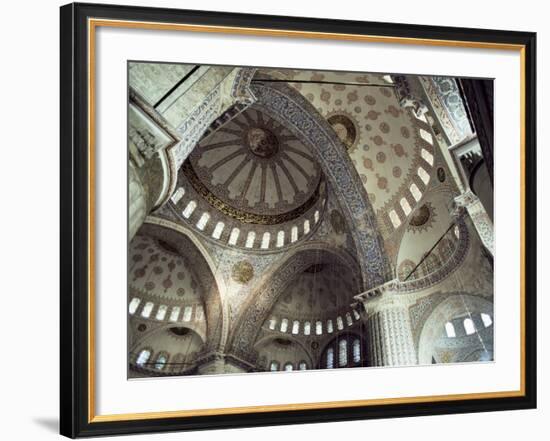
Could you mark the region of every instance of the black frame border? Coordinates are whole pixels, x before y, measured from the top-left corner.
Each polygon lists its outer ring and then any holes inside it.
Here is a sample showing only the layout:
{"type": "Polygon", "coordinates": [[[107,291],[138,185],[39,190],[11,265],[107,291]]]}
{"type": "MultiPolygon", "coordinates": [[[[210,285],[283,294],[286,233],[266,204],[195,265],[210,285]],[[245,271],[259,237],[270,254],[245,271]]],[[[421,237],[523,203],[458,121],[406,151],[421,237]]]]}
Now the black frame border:
{"type": "Polygon", "coordinates": [[[262,426],[382,418],[536,408],[536,107],[536,33],[495,30],[309,18],[110,5],[73,3],[60,7],[60,433],[70,438],[105,435],[262,426]],[[88,422],[88,225],[88,86],[87,19],[91,18],[239,27],[335,33],[523,45],[525,53],[524,93],[525,101],[525,195],[524,239],[525,339],[525,396],[443,401],[322,409],[249,413],[104,422],[88,422]]]}

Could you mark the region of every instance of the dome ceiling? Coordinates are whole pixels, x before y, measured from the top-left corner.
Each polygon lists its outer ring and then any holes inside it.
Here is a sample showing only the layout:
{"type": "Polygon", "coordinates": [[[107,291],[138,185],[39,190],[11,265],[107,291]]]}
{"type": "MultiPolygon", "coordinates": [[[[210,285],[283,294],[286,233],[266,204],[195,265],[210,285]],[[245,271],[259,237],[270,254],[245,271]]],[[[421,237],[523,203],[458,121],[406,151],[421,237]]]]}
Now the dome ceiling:
{"type": "Polygon", "coordinates": [[[235,217],[258,216],[258,223],[274,223],[298,217],[311,207],[317,198],[321,176],[320,168],[307,148],[288,130],[273,119],[255,108],[250,108],[201,141],[190,156],[189,162],[184,166],[184,171],[194,186],[208,199],[213,199],[217,208],[231,208],[225,212],[235,217]]]}
{"type": "Polygon", "coordinates": [[[402,108],[394,91],[395,87],[389,75],[340,72],[324,72],[262,69],[255,75],[258,80],[283,80],[302,94],[327,120],[346,147],[367,192],[370,200],[379,218],[392,229],[388,221],[388,214],[394,209],[396,218],[393,223],[394,228],[402,224],[414,208],[428,184],[433,167],[433,140],[429,132],[429,127],[422,118],[418,119],[411,111],[402,108]]]}

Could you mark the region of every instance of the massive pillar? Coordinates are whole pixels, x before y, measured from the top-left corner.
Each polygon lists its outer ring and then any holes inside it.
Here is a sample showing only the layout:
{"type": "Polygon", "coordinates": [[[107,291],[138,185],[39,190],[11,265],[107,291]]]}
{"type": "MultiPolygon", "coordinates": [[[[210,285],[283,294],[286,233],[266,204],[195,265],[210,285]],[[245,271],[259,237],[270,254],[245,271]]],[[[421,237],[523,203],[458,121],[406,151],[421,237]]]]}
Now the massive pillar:
{"type": "Polygon", "coordinates": [[[413,340],[411,325],[407,304],[398,296],[398,281],[392,281],[354,297],[363,304],[363,318],[366,323],[369,347],[368,359],[370,366],[401,366],[417,364],[417,358],[413,340]]]}

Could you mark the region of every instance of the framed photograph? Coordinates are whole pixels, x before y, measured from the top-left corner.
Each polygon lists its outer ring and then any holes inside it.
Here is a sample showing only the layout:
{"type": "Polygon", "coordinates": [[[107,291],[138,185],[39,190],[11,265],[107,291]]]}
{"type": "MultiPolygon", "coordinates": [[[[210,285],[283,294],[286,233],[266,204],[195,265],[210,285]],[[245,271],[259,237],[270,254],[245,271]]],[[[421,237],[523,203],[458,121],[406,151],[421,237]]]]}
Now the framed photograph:
{"type": "Polygon", "coordinates": [[[61,7],[61,434],[73,437],[535,408],[536,404],[536,290],[535,33],[102,5],[72,4],[61,7]]]}

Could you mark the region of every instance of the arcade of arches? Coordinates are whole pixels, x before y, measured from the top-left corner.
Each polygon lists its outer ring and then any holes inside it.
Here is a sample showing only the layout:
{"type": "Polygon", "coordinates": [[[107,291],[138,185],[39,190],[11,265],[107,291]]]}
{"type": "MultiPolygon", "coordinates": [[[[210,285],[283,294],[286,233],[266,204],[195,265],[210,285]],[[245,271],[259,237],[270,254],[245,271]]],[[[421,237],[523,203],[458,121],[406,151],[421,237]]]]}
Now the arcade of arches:
{"type": "MultiPolygon", "coordinates": [[[[130,378],[143,377],[449,363],[493,360],[493,288],[492,139],[476,134],[490,132],[480,127],[473,103],[482,97],[465,93],[464,80],[456,78],[171,64],[129,63],[129,185],[128,358],[130,378]]],[[[493,85],[484,83],[482,88],[490,95],[493,85]]]]}

